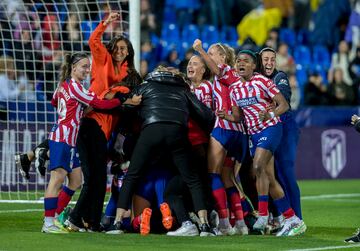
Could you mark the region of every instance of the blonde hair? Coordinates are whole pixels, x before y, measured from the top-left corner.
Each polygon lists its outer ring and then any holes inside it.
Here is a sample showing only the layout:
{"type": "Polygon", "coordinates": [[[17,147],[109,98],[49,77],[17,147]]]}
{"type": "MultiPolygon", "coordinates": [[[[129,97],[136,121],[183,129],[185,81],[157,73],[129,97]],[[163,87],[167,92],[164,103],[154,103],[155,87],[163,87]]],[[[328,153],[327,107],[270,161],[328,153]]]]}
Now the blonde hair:
{"type": "Polygon", "coordinates": [[[217,48],[219,53],[222,55],[225,55],[225,63],[230,66],[233,67],[235,64],[235,52],[233,48],[225,44],[217,43],[210,46],[213,47],[213,46],[217,48]]]}

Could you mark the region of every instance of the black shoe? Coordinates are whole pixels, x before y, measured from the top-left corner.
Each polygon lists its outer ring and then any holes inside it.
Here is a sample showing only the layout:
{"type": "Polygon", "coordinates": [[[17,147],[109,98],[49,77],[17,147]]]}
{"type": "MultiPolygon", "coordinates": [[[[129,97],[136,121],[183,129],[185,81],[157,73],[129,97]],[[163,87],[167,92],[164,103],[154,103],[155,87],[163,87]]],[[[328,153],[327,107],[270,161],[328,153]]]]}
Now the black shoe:
{"type": "Polygon", "coordinates": [[[46,167],[45,166],[46,161],[48,158],[47,153],[47,149],[43,148],[37,148],[35,151],[35,167],[37,171],[41,176],[45,176],[46,167]]]}
{"type": "Polygon", "coordinates": [[[202,237],[207,236],[214,236],[218,235],[213,231],[215,230],[211,229],[208,223],[203,223],[199,225],[200,236],[202,237]]]}
{"type": "Polygon", "coordinates": [[[113,224],[106,230],[106,234],[122,234],[124,233],[122,225],[122,222],[120,221],[116,221],[118,222],[114,222],[114,224],[113,224]]]}
{"type": "Polygon", "coordinates": [[[16,154],[15,156],[15,160],[16,164],[19,169],[21,175],[27,180],[31,179],[30,178],[29,172],[30,168],[31,161],[28,158],[27,154],[16,154]]]}
{"type": "Polygon", "coordinates": [[[351,237],[344,240],[344,242],[349,243],[359,243],[360,241],[360,228],[357,230],[357,234],[356,232],[355,235],[351,237]]]}

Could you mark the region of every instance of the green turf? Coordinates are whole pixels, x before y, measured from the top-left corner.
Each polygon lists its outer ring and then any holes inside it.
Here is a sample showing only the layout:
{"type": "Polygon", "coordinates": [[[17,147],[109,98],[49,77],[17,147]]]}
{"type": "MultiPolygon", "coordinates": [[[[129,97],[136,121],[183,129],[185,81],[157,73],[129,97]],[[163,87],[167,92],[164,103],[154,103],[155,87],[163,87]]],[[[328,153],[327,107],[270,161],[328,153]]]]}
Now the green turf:
{"type": "MultiPolygon", "coordinates": [[[[4,212],[8,210],[41,209],[42,204],[16,204],[0,203],[0,250],[167,250],[171,251],[178,250],[262,250],[266,251],[275,250],[281,250],[302,249],[320,247],[353,245],[343,243],[343,239],[352,234],[360,224],[360,180],[341,180],[323,181],[304,181],[300,182],[303,199],[302,204],[304,218],[309,230],[303,236],[279,238],[272,236],[264,236],[200,237],[169,237],[162,235],[151,235],[144,237],[137,234],[109,235],[98,233],[73,233],[62,235],[40,234],[42,223],[42,211],[20,213],[4,212]],[[354,194],[349,197],[319,198],[311,198],[307,196],[322,195],[325,194],[354,194]]],[[[358,246],[347,250],[360,250],[360,246],[358,246]]]]}

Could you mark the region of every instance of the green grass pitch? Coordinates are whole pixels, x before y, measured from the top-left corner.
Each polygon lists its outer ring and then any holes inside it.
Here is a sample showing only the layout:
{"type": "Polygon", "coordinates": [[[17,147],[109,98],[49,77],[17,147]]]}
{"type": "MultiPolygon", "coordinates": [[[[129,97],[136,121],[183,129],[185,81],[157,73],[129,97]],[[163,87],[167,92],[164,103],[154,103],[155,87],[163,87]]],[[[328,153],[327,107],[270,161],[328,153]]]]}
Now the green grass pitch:
{"type": "Polygon", "coordinates": [[[78,250],[167,250],[171,251],[178,250],[261,250],[265,251],[278,250],[360,250],[360,244],[347,244],[343,242],[344,238],[352,235],[355,230],[360,227],[360,180],[319,180],[317,181],[300,181],[300,185],[302,196],[302,206],[304,219],[307,225],[308,229],[304,235],[295,237],[254,236],[192,237],[171,237],[153,234],[143,237],[138,234],[108,235],[100,233],[72,233],[61,235],[44,234],[40,232],[43,217],[42,204],[30,204],[0,203],[0,250],[78,250]],[[38,209],[38,211],[16,212],[25,209],[38,209]]]}

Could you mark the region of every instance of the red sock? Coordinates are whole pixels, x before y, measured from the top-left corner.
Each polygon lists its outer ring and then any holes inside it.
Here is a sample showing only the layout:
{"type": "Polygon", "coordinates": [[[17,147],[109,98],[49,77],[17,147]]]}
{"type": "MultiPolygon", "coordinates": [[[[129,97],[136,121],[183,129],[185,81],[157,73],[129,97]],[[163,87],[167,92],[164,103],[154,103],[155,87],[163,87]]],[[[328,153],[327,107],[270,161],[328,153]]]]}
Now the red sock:
{"type": "Polygon", "coordinates": [[[134,218],[131,224],[132,224],[132,226],[135,231],[139,231],[140,229],[141,219],[141,215],[139,215],[135,217],[134,218]]]}
{"type": "Polygon", "coordinates": [[[258,207],[259,215],[262,216],[267,216],[268,214],[268,195],[259,195],[258,198],[258,207]]]}
{"type": "Polygon", "coordinates": [[[243,220],[244,218],[244,214],[242,208],[241,202],[240,195],[238,191],[235,187],[231,187],[226,189],[228,198],[229,199],[231,211],[234,212],[235,218],[237,220],[243,220]]]}
{"type": "Polygon", "coordinates": [[[69,203],[71,199],[73,194],[74,194],[74,191],[65,186],[63,186],[63,187],[59,194],[58,199],[57,207],[56,212],[59,215],[69,203]]]}
{"type": "Polygon", "coordinates": [[[219,215],[219,218],[227,218],[229,217],[228,213],[227,204],[227,198],[226,193],[224,188],[223,187],[212,191],[212,194],[215,201],[215,208],[219,215]]]}
{"type": "Polygon", "coordinates": [[[286,219],[290,218],[295,215],[295,213],[292,208],[290,208],[284,212],[283,211],[283,215],[285,218],[286,219]]]}

